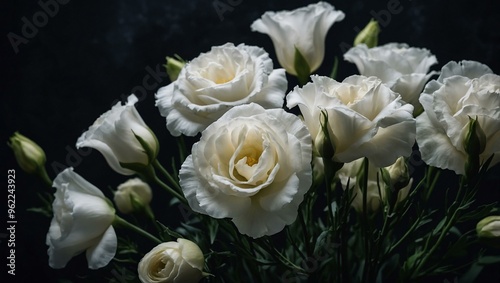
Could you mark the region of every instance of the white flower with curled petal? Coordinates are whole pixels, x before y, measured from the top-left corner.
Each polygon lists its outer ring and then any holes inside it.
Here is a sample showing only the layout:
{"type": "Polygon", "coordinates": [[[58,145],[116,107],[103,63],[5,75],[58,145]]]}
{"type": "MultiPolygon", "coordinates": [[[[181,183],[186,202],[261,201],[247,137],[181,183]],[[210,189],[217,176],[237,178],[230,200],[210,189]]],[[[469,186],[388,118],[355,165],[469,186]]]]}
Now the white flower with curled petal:
{"type": "Polygon", "coordinates": [[[490,69],[485,65],[475,62],[466,61],[459,63],[452,62],[443,67],[442,76],[439,81],[432,81],[422,94],[420,100],[425,111],[417,119],[417,140],[423,161],[432,166],[444,169],[450,169],[461,175],[465,175],[465,165],[467,158],[464,142],[464,138],[469,130],[468,126],[470,118],[476,120],[484,135],[484,149],[479,156],[481,164],[494,154],[490,167],[500,162],[500,76],[491,73],[490,69]]]}
{"type": "Polygon", "coordinates": [[[240,232],[255,238],[276,233],[282,230],[284,226],[293,223],[297,216],[299,205],[312,183],[312,172],[311,165],[312,153],[311,138],[303,122],[296,116],[281,109],[266,109],[253,103],[233,108],[202,132],[201,140],[193,145],[191,154],[182,165],[179,176],[182,189],[191,208],[195,211],[216,218],[231,218],[240,232]]]}
{"type": "Polygon", "coordinates": [[[285,68],[287,72],[293,75],[297,75],[295,68],[295,48],[297,48],[308,63],[311,73],[318,69],[324,59],[325,47],[325,39],[328,31],[333,24],[344,19],[345,15],[342,11],[335,10],[333,6],[325,2],[319,2],[291,11],[269,12],[264,13],[261,18],[253,22],[251,26],[252,31],[268,34],[273,42],[278,60],[281,66],[285,68]]]}
{"type": "Polygon", "coordinates": [[[195,283],[200,281],[206,274],[202,272],[204,264],[204,256],[198,245],[188,240],[179,238],[176,242],[172,241],[160,244],[155,247],[142,258],[138,265],[138,275],[141,282],[146,283],[195,283]]]}
{"type": "Polygon", "coordinates": [[[136,109],[134,105],[138,100],[135,95],[129,95],[127,104],[123,105],[119,102],[108,111],[100,116],[89,129],[80,136],[76,144],[76,148],[86,147],[90,147],[98,150],[105,158],[111,168],[117,172],[124,175],[131,175],[136,173],[125,164],[135,164],[134,168],[145,167],[149,166],[157,156],[159,149],[159,144],[156,137],[152,131],[145,123],[136,109]]]}
{"type": "Polygon", "coordinates": [[[282,107],[287,86],[287,82],[284,69],[273,69],[273,64],[268,54],[262,48],[241,44],[235,47],[231,42],[221,46],[213,47],[210,52],[204,53],[186,64],[182,69],[176,81],[159,89],[156,95],[156,104],[162,116],[166,117],[168,129],[173,136],[178,136],[182,134],[189,136],[194,136],[220,117],[227,111],[235,106],[255,102],[266,108],[278,108],[282,107]]]}
{"type": "Polygon", "coordinates": [[[438,62],[436,58],[429,50],[420,48],[410,47],[406,44],[400,43],[389,43],[378,47],[369,48],[364,44],[357,45],[344,54],[344,59],[356,65],[361,75],[366,76],[375,76],[380,79],[394,91],[400,94],[403,100],[414,105],[416,111],[419,112],[421,108],[418,100],[424,86],[431,76],[438,73],[433,71],[429,72],[430,67],[438,62]]]}
{"type": "Polygon", "coordinates": [[[415,120],[412,115],[413,106],[402,101],[399,95],[392,91],[376,77],[352,76],[347,78],[342,82],[338,82],[328,77],[314,75],[310,77],[312,81],[301,88],[297,87],[287,95],[287,107],[292,108],[297,105],[311,134],[316,143],[322,142],[324,135],[320,126],[320,119],[323,111],[328,115],[327,126],[334,151],[333,161],[345,163],[351,162],[362,157],[367,157],[376,167],[384,167],[393,164],[399,156],[410,156],[415,139],[415,120]]]}
{"type": "Polygon", "coordinates": [[[432,80],[427,83],[423,91],[426,95],[423,99],[426,103],[431,94],[436,91],[443,86],[445,79],[456,75],[464,77],[471,79],[478,78],[486,74],[492,74],[493,72],[488,66],[476,61],[464,60],[459,62],[451,61],[444,65],[441,70],[439,76],[436,80],[432,80]]]}
{"type": "Polygon", "coordinates": [[[98,188],[91,184],[73,171],[73,168],[68,168],[59,174],[55,179],[53,184],[56,190],[53,208],[54,215],[45,241],[48,246],[49,264],[52,268],[63,268],[71,258],[85,251],[89,269],[97,269],[106,266],[114,257],[117,246],[117,238],[114,230],[111,225],[115,217],[115,211],[111,203],[98,188]]]}

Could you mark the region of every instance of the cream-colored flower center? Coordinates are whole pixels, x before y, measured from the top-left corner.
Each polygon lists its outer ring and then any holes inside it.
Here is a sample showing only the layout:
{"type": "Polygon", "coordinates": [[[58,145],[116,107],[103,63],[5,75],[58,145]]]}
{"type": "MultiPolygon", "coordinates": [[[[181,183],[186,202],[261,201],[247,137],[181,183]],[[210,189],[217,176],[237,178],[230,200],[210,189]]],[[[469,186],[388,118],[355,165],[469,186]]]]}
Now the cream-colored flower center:
{"type": "Polygon", "coordinates": [[[213,82],[216,84],[224,84],[231,81],[235,78],[237,71],[231,62],[225,62],[228,60],[220,60],[223,62],[211,62],[200,71],[199,75],[204,78],[213,82]]]}
{"type": "Polygon", "coordinates": [[[228,82],[234,79],[234,74],[230,75],[226,74],[223,74],[223,76],[217,76],[214,81],[217,84],[223,84],[228,82]]]}
{"type": "Polygon", "coordinates": [[[367,87],[364,85],[360,86],[349,85],[345,86],[341,86],[336,92],[336,94],[338,98],[344,105],[349,106],[355,104],[364,98],[365,95],[367,91],[367,87]]]}
{"type": "Polygon", "coordinates": [[[247,160],[246,159],[246,163],[248,166],[252,166],[256,164],[257,162],[258,164],[258,158],[255,158],[251,156],[246,156],[247,160]]]}

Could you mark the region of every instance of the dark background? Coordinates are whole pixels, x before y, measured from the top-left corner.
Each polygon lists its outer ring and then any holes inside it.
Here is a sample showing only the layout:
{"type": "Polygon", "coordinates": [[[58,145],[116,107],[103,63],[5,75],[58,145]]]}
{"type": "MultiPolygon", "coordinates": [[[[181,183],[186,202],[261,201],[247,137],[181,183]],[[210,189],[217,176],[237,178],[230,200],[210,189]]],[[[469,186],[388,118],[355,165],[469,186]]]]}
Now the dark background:
{"type": "MultiPolygon", "coordinates": [[[[275,63],[275,67],[279,67],[271,41],[267,35],[251,32],[250,25],[265,12],[294,9],[317,1],[220,0],[221,3],[240,3],[226,11],[216,11],[213,0],[155,1],[134,1],[128,0],[92,1],[64,0],[21,1],[6,0],[0,4],[0,93],[1,97],[0,156],[3,178],[7,179],[7,169],[16,169],[16,215],[18,222],[16,232],[16,282],[30,282],[29,278],[39,281],[53,282],[62,277],[82,277],[86,270],[86,261],[80,257],[71,261],[65,270],[51,270],[47,264],[45,234],[51,220],[25,209],[39,204],[35,193],[48,190],[37,179],[21,171],[6,144],[7,139],[16,130],[36,141],[47,153],[47,169],[52,179],[63,167],[74,166],[75,171],[100,188],[113,188],[127,179],[111,170],[98,152],[76,151],[75,144],[77,139],[97,118],[119,100],[135,91],[140,100],[136,107],[146,122],[158,136],[161,146],[159,160],[168,165],[171,157],[176,154],[172,139],[165,127],[165,121],[154,105],[154,94],[158,88],[169,83],[163,68],[166,56],[177,54],[188,60],[208,51],[211,47],[229,42],[261,46],[268,52],[275,63]],[[41,3],[57,3],[58,11],[43,18],[41,3]],[[8,34],[26,37],[26,42],[19,44],[17,52],[9,41],[8,34]],[[26,29],[26,21],[35,24],[36,31],[26,29]],[[150,76],[151,70],[156,70],[156,76],[150,76]]],[[[342,60],[342,45],[351,44],[356,34],[375,14],[382,17],[379,43],[406,42],[411,46],[428,48],[440,62],[432,68],[437,71],[450,60],[476,60],[489,65],[495,73],[500,74],[500,13],[494,0],[464,1],[438,0],[432,1],[400,0],[401,12],[391,15],[387,10],[389,1],[338,1],[331,3],[347,15],[344,20],[333,25],[327,36],[325,61],[317,73],[328,75],[335,55],[341,59],[338,80],[357,72],[355,66],[342,60]]],[[[491,198],[499,199],[498,186],[493,185],[491,198]]],[[[153,206],[162,207],[162,199],[155,198],[153,206]]],[[[2,251],[6,245],[1,230],[0,235],[2,251]]],[[[491,270],[496,279],[500,277],[498,270],[491,270]]],[[[3,271],[6,252],[1,254],[3,271]]],[[[1,222],[7,221],[3,211],[1,222]]]]}

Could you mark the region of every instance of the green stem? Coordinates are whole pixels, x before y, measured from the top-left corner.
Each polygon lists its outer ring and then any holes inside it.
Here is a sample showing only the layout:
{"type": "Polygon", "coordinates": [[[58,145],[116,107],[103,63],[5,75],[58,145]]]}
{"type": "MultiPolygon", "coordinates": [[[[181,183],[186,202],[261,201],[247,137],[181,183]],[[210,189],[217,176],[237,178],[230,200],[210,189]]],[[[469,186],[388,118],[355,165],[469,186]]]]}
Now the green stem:
{"type": "Polygon", "coordinates": [[[156,176],[154,178],[154,182],[157,184],[169,193],[173,195],[173,196],[177,198],[182,202],[187,205],[188,204],[186,199],[179,193],[163,182],[156,176]]]}
{"type": "Polygon", "coordinates": [[[146,180],[154,182],[165,190],[185,204],[187,204],[187,201],[184,196],[166,184],[157,177],[154,167],[150,165],[150,166],[146,167],[142,172],[139,172],[146,180]]]}
{"type": "Polygon", "coordinates": [[[175,179],[160,163],[156,158],[153,162],[153,166],[161,172],[175,188],[178,192],[181,192],[182,190],[178,183],[175,179]]]}
{"type": "Polygon", "coordinates": [[[362,222],[364,243],[365,259],[363,271],[363,282],[367,282],[369,276],[370,270],[371,257],[370,246],[370,235],[368,227],[369,223],[368,222],[367,201],[368,179],[369,161],[365,156],[363,163],[363,172],[361,182],[359,185],[361,189],[362,193],[362,222]]]}
{"type": "Polygon", "coordinates": [[[37,173],[38,175],[42,180],[48,187],[52,188],[53,184],[53,182],[51,178],[49,177],[45,168],[46,167],[40,167],[37,173]]]}
{"type": "Polygon", "coordinates": [[[303,235],[307,253],[308,256],[312,255],[312,251],[311,249],[309,233],[308,234],[307,226],[305,222],[304,217],[302,210],[303,209],[299,209],[298,213],[303,235]]]}
{"type": "Polygon", "coordinates": [[[117,227],[126,228],[131,230],[149,239],[158,244],[161,244],[162,242],[161,240],[142,229],[141,228],[134,225],[122,218],[116,215],[115,214],[115,218],[112,224],[117,227]]]}
{"type": "MultiPolygon", "coordinates": [[[[418,264],[416,268],[412,274],[412,277],[418,277],[419,272],[424,266],[433,254],[441,244],[441,243],[448,232],[454,225],[458,216],[459,208],[462,204],[468,193],[466,191],[462,200],[460,200],[460,203],[457,207],[456,205],[461,194],[464,188],[464,182],[461,181],[458,192],[457,191],[457,196],[454,202],[451,206],[455,206],[456,207],[452,215],[446,222],[446,224],[442,230],[437,240],[428,252],[426,252],[424,257],[418,264]]],[[[429,242],[430,236],[426,244],[426,248],[427,250],[427,245],[430,241],[429,242]]]]}

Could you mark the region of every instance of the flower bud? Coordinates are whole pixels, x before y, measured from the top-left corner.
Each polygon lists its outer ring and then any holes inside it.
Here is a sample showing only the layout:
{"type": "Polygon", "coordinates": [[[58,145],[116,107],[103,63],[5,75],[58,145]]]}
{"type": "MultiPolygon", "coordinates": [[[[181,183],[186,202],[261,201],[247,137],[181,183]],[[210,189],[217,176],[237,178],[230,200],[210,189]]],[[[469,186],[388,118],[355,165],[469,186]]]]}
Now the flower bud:
{"type": "Polygon", "coordinates": [[[333,144],[331,140],[329,131],[328,126],[328,113],[324,110],[322,110],[320,116],[320,130],[316,136],[314,140],[314,144],[315,148],[319,155],[324,158],[329,159],[333,158],[335,150],[333,144]]]}
{"type": "Polygon", "coordinates": [[[406,186],[409,182],[410,178],[407,165],[405,161],[404,157],[399,157],[394,164],[384,168],[388,170],[388,172],[390,180],[390,185],[395,189],[393,190],[398,190],[406,186]]]}
{"type": "Polygon", "coordinates": [[[469,122],[467,126],[468,130],[464,139],[464,148],[467,154],[470,155],[478,156],[484,151],[486,143],[486,137],[484,132],[478,122],[477,119],[473,119],[469,116],[469,122]]]}
{"type": "Polygon", "coordinates": [[[476,228],[477,234],[479,239],[480,239],[486,243],[496,247],[500,247],[500,215],[495,216],[489,216],[483,219],[477,223],[476,228]]]}
{"type": "Polygon", "coordinates": [[[469,121],[467,126],[468,130],[465,134],[464,140],[463,141],[464,145],[464,149],[467,154],[467,159],[465,165],[465,176],[469,179],[473,179],[477,174],[481,165],[480,162],[480,154],[484,151],[486,142],[486,137],[484,132],[476,119],[469,117],[469,121]]]}
{"type": "Polygon", "coordinates": [[[32,174],[37,173],[44,167],[46,161],[46,157],[43,149],[39,146],[33,141],[25,136],[17,132],[15,132],[13,136],[11,136],[9,140],[8,145],[13,151],[16,159],[21,169],[28,173],[32,174]]]}
{"type": "Polygon", "coordinates": [[[202,252],[196,244],[188,240],[179,238],[176,243],[172,241],[160,244],[155,247],[142,258],[138,265],[138,273],[140,281],[144,283],[174,282],[177,283],[195,283],[200,281],[206,274],[202,271],[204,264],[204,257],[202,252]]]}
{"type": "Polygon", "coordinates": [[[166,56],[166,65],[165,65],[167,73],[169,77],[172,82],[176,80],[177,80],[179,73],[186,63],[185,62],[180,56],[176,55],[174,55],[175,58],[166,56]]]}
{"type": "Polygon", "coordinates": [[[369,23],[359,32],[354,41],[354,46],[356,46],[360,44],[366,44],[368,48],[372,48],[377,46],[378,44],[378,35],[380,31],[380,29],[377,21],[373,19],[371,19],[369,23]]]}
{"type": "Polygon", "coordinates": [[[152,191],[149,185],[138,178],[134,178],[127,181],[118,186],[118,190],[114,194],[114,201],[118,210],[122,213],[127,214],[144,210],[148,206],[152,199],[152,191]]]}

